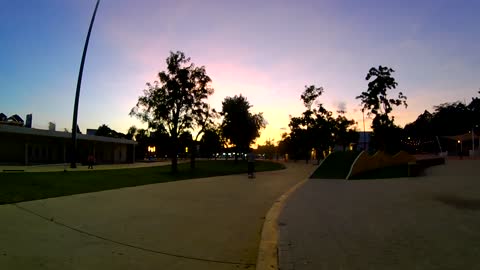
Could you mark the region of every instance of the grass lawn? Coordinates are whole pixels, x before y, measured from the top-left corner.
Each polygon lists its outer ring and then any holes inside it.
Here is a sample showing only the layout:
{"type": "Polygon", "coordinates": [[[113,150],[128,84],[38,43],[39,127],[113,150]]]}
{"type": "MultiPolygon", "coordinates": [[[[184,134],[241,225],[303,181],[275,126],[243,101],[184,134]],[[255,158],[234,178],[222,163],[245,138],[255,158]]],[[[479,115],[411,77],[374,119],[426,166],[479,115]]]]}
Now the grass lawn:
{"type": "MultiPolygon", "coordinates": [[[[98,170],[71,172],[20,173],[0,173],[0,204],[4,204],[69,195],[83,193],[127,187],[181,180],[225,175],[247,173],[247,166],[246,161],[239,161],[236,165],[233,160],[229,161],[224,160],[210,161],[196,161],[196,169],[191,171],[189,163],[178,164],[179,172],[174,175],[170,173],[170,166],[163,166],[143,168],[111,170],[98,170]]],[[[284,165],[279,163],[264,161],[256,161],[255,168],[256,172],[284,169],[284,165]]]]}
{"type": "Polygon", "coordinates": [[[345,179],[349,173],[351,165],[352,165],[356,158],[360,153],[356,151],[337,151],[339,152],[334,152],[327,157],[312,175],[311,178],[326,179],[345,179]]]}
{"type": "Polygon", "coordinates": [[[404,164],[402,165],[392,166],[369,171],[356,175],[351,178],[352,180],[367,179],[376,179],[395,178],[408,177],[408,164],[404,164]]]}

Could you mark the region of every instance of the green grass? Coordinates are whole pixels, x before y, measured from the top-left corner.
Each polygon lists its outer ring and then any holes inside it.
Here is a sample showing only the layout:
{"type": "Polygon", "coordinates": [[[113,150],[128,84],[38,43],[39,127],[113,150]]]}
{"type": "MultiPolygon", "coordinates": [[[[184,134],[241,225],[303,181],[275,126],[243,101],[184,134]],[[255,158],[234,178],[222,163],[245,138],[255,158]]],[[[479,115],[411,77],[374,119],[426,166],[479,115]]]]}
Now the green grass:
{"type": "MultiPolygon", "coordinates": [[[[111,170],[98,170],[71,172],[20,173],[0,173],[0,204],[12,203],[40,199],[98,191],[150,184],[198,178],[235,174],[247,173],[247,165],[245,161],[240,161],[236,164],[232,161],[218,160],[216,161],[196,161],[196,170],[191,170],[188,163],[183,163],[178,165],[179,171],[177,174],[170,174],[170,166],[163,166],[143,168],[111,170]]],[[[255,165],[256,172],[284,169],[284,164],[264,161],[258,161],[255,165]]]]}
{"type": "Polygon", "coordinates": [[[392,166],[369,171],[356,175],[350,179],[353,179],[351,180],[368,179],[378,179],[395,178],[408,177],[408,164],[404,164],[402,165],[392,166]]]}
{"type": "Polygon", "coordinates": [[[340,152],[334,152],[327,157],[322,163],[316,171],[312,174],[311,178],[328,179],[345,179],[350,171],[351,166],[360,152],[354,151],[347,151],[343,152],[339,151],[340,152]]]}

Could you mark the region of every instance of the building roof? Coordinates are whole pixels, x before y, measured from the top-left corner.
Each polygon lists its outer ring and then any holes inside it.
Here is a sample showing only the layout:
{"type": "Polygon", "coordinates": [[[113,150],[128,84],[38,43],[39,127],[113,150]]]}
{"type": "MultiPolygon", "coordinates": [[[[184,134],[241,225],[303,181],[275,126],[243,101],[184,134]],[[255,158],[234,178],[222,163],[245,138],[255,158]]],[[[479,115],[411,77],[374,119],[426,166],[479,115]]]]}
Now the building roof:
{"type": "Polygon", "coordinates": [[[15,114],[11,116],[7,119],[7,120],[20,123],[24,123],[23,119],[20,116],[16,114],[15,114]]]}
{"type": "MultiPolygon", "coordinates": [[[[69,139],[72,137],[71,133],[55,131],[21,127],[8,125],[0,125],[0,133],[8,133],[29,135],[36,136],[40,136],[56,138],[60,138],[69,139]]],[[[103,142],[108,142],[122,144],[139,144],[132,140],[117,138],[90,135],[80,134],[77,133],[77,139],[82,140],[96,141],[103,142]]]]}
{"type": "Polygon", "coordinates": [[[0,121],[6,121],[7,120],[7,116],[5,114],[1,113],[0,114],[0,121]]]}
{"type": "MultiPolygon", "coordinates": [[[[472,140],[472,134],[470,133],[464,133],[466,134],[462,134],[453,136],[443,136],[441,137],[447,138],[453,140],[462,141],[467,141],[472,140]]],[[[480,137],[474,134],[473,137],[473,139],[477,139],[480,137]]]]}

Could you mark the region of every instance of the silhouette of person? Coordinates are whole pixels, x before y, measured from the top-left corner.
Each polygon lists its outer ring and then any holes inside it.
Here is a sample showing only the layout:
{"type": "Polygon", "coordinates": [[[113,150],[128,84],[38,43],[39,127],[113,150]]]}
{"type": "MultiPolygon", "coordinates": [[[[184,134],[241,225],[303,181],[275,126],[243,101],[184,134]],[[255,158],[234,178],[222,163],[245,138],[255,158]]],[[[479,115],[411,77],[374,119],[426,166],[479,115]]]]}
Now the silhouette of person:
{"type": "Polygon", "coordinates": [[[93,169],[94,162],[95,160],[93,155],[91,153],[88,157],[88,169],[93,169]]]}
{"type": "Polygon", "coordinates": [[[254,174],[255,158],[255,154],[254,154],[252,149],[249,149],[249,153],[247,154],[248,172],[248,177],[250,178],[254,178],[254,174]]]}

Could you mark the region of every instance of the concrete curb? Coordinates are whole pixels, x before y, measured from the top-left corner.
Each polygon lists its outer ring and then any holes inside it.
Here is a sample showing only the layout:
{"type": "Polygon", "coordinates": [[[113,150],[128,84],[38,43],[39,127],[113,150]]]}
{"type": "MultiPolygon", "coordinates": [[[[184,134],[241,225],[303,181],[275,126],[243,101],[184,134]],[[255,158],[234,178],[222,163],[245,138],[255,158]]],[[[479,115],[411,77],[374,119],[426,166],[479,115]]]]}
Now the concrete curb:
{"type": "Polygon", "coordinates": [[[278,236],[279,232],[278,225],[278,219],[281,212],[285,205],[286,201],[290,195],[304,184],[311,177],[309,176],[292,187],[285,193],[278,198],[274,203],[266,215],[264,224],[262,230],[261,238],[259,248],[257,259],[256,270],[275,270],[279,269],[278,264],[278,236]]]}

